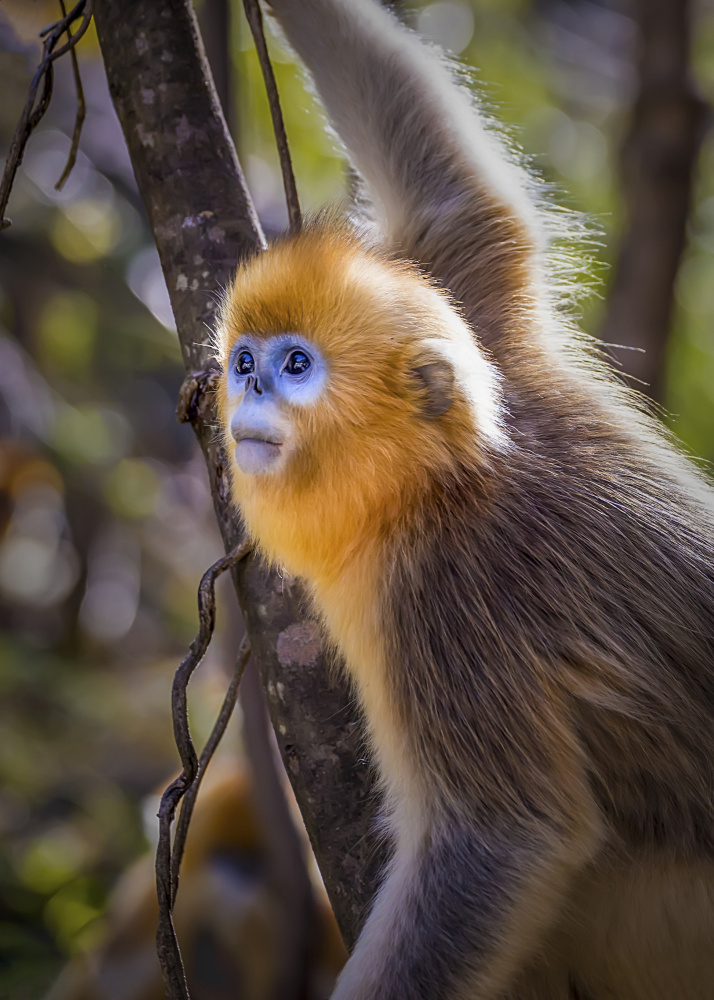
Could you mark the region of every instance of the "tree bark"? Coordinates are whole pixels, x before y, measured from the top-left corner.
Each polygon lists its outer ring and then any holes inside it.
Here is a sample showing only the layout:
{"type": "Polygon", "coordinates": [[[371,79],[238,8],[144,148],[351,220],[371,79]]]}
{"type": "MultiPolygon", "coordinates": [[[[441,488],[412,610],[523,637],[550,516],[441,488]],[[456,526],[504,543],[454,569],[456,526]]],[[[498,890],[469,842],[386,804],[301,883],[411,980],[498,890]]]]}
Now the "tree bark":
{"type": "MultiPolygon", "coordinates": [[[[211,386],[216,370],[208,342],[220,289],[229,282],[237,262],[265,245],[215,93],[190,3],[185,0],[96,0],[95,19],[111,95],[125,135],[138,184],[157,245],[176,320],[187,377],[179,407],[192,424],[205,457],[217,519],[228,552],[238,543],[242,531],[230,497],[226,457],[215,431],[216,417],[211,386]]],[[[361,723],[346,683],[327,667],[318,625],[305,614],[303,598],[296,584],[250,558],[235,576],[236,587],[282,754],[341,930],[349,947],[355,941],[373,891],[381,856],[375,833],[376,798],[370,769],[365,759],[361,723]]]]}
{"type": "Polygon", "coordinates": [[[621,165],[626,229],[620,247],[608,299],[606,316],[598,335],[607,344],[635,347],[621,358],[625,371],[644,384],[639,387],[656,399],[661,394],[665,348],[670,327],[675,280],[684,246],[693,184],[693,175],[708,116],[707,108],[693,80],[690,63],[691,5],[689,0],[636,0],[635,11],[640,32],[638,67],[638,91],[621,154],[621,165]]]}

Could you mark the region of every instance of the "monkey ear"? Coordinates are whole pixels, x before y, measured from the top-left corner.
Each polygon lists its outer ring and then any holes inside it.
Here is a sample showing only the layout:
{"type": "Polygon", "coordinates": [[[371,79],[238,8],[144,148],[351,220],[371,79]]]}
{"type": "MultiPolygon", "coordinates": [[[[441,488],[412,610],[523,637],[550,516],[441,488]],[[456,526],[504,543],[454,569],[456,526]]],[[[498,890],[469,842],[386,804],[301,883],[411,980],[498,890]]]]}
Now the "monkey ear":
{"type": "Polygon", "coordinates": [[[441,358],[430,355],[429,359],[422,362],[411,369],[410,374],[417,383],[419,388],[419,398],[421,413],[427,418],[433,419],[443,415],[449,410],[453,402],[454,394],[454,378],[453,369],[446,359],[441,358]]]}

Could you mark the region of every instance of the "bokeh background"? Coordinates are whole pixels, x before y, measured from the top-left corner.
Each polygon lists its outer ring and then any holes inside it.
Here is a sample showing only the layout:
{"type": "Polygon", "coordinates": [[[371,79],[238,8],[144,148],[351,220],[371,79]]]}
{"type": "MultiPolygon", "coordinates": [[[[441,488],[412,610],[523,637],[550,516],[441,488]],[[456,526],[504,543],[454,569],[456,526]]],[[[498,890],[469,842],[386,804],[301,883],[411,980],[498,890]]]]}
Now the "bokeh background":
{"type": "MultiPolygon", "coordinates": [[[[178,767],[171,736],[169,692],[172,673],[196,630],[195,591],[201,573],[221,553],[202,462],[189,427],[175,422],[175,399],[183,374],[168,298],[105,79],[92,29],[78,47],[88,109],[76,167],[61,192],[54,189],[66,159],[74,123],[75,91],[69,60],[56,64],[55,92],[49,112],[30,142],[7,210],[13,226],[0,234],[0,998],[34,1000],[43,996],[68,958],[92,952],[107,932],[104,915],[115,880],[153,842],[157,790],[178,767]]],[[[444,0],[399,5],[410,22],[470,65],[487,101],[553,188],[559,203],[587,215],[589,289],[581,305],[583,327],[596,335],[606,314],[608,285],[625,226],[620,153],[637,91],[638,22],[629,0],[444,0]]],[[[688,448],[707,462],[714,460],[714,133],[708,130],[699,152],[685,250],[674,286],[673,311],[657,384],[662,416],[688,448]]],[[[205,0],[198,12],[250,190],[268,233],[286,225],[281,183],[262,82],[239,0],[205,0]]],[[[345,192],[344,168],[288,52],[273,38],[273,55],[303,207],[315,208],[345,192]]],[[[0,148],[7,149],[39,57],[38,31],[60,15],[50,0],[3,0],[0,4],[0,148]]],[[[206,735],[219,706],[236,646],[235,607],[227,591],[222,597],[219,634],[191,690],[192,724],[199,740],[206,735]]],[[[714,1],[692,0],[691,71],[704,101],[714,98],[714,1]]],[[[227,761],[242,759],[240,713],[223,751],[227,761]]]]}

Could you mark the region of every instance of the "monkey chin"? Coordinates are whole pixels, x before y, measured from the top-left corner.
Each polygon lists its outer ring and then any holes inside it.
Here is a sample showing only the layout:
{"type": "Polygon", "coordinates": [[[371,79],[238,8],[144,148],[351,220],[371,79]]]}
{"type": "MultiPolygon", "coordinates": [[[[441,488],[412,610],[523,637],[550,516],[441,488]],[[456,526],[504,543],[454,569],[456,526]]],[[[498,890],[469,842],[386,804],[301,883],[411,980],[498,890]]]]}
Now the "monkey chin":
{"type": "Polygon", "coordinates": [[[279,466],[284,446],[280,443],[258,438],[243,438],[237,442],[234,451],[234,455],[237,466],[245,474],[252,475],[268,473],[274,471],[279,466]]]}

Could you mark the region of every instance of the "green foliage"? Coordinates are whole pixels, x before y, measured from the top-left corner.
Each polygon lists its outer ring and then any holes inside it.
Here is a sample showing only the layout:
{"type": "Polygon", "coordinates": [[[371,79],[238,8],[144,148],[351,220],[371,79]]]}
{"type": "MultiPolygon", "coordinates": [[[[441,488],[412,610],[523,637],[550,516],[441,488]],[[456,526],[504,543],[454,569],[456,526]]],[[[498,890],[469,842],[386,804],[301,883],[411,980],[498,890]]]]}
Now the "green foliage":
{"type": "Polygon", "coordinates": [[[91,374],[99,314],[98,305],[92,297],[82,292],[59,292],[46,301],[38,319],[37,330],[37,359],[43,371],[50,375],[63,375],[76,379],[88,379],[91,374]]]}

